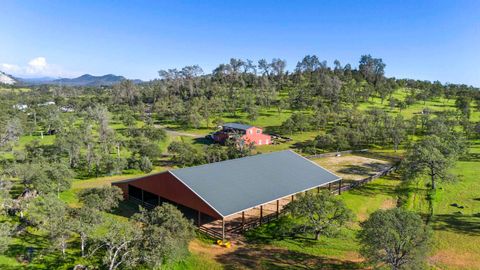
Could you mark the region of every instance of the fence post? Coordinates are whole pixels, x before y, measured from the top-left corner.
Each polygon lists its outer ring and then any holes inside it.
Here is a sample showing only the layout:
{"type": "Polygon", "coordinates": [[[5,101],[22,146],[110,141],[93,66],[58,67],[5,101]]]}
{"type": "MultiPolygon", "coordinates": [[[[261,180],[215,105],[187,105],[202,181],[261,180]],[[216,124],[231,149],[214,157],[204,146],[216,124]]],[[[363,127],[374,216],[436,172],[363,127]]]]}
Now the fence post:
{"type": "Polygon", "coordinates": [[[242,211],[242,225],[241,229],[243,232],[245,223],[245,218],[244,211],[242,211]]]}
{"type": "Polygon", "coordinates": [[[225,240],[225,221],[223,217],[222,219],[222,242],[226,241],[225,240]]]}
{"type": "Polygon", "coordinates": [[[279,213],[279,200],[277,200],[276,203],[276,215],[278,219],[279,213]]]}
{"type": "Polygon", "coordinates": [[[260,226],[262,224],[263,214],[263,205],[261,205],[260,208],[260,226]]]}

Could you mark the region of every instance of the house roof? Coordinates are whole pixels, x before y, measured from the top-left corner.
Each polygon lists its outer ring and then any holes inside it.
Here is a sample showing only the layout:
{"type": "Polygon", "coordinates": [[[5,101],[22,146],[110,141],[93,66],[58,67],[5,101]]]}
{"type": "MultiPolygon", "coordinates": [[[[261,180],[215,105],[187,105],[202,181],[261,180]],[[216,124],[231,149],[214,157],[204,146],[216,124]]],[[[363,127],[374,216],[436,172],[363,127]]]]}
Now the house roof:
{"type": "Polygon", "coordinates": [[[339,177],[311,161],[290,150],[286,150],[225,161],[168,171],[183,183],[222,216],[225,217],[272,201],[339,180],[339,177]]]}
{"type": "Polygon", "coordinates": [[[236,129],[242,130],[246,130],[254,126],[244,124],[236,123],[226,123],[222,126],[224,127],[236,129]]]}

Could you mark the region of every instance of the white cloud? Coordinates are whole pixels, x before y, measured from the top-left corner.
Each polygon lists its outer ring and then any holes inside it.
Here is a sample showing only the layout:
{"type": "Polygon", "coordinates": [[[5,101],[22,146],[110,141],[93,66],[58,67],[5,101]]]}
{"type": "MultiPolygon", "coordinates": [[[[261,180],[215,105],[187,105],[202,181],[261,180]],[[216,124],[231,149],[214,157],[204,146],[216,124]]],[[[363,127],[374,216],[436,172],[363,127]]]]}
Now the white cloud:
{"type": "Polygon", "coordinates": [[[26,68],[26,72],[28,73],[35,74],[45,72],[43,71],[48,70],[49,66],[48,65],[45,57],[38,57],[33,59],[28,62],[28,66],[26,68]]]}
{"type": "Polygon", "coordinates": [[[48,63],[46,58],[42,56],[31,59],[26,66],[21,66],[13,64],[3,63],[0,64],[0,70],[12,75],[20,77],[41,77],[45,76],[52,77],[72,77],[77,76],[81,73],[76,72],[66,71],[61,67],[57,65],[48,63]]]}
{"type": "Polygon", "coordinates": [[[19,66],[11,64],[3,63],[1,64],[0,65],[0,70],[5,72],[8,73],[16,73],[21,71],[21,68],[19,66]]]}

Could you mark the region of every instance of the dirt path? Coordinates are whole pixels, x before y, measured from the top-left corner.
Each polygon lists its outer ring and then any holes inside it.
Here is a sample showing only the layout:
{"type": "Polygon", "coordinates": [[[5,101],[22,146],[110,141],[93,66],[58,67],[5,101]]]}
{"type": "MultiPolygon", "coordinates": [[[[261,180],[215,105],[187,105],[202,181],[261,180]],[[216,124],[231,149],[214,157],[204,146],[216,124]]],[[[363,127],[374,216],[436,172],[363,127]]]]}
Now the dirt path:
{"type": "Polygon", "coordinates": [[[173,136],[183,136],[195,138],[200,138],[205,137],[202,135],[189,133],[174,131],[176,130],[169,129],[161,125],[155,125],[156,128],[160,128],[164,130],[165,130],[166,133],[173,136]]]}

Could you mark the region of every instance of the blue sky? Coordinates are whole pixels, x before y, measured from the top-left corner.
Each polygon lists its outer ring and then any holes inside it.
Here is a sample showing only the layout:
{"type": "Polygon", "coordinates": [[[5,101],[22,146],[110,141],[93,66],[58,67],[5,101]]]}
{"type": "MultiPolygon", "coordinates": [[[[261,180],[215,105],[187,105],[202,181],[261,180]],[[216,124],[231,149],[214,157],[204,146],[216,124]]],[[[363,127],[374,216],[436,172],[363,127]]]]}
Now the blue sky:
{"type": "Polygon", "coordinates": [[[293,69],[298,61],[305,55],[314,54],[331,64],[336,59],[356,66],[361,54],[370,54],[384,59],[388,76],[405,77],[456,83],[465,83],[480,86],[480,1],[281,1],[77,1],[31,0],[17,1],[3,0],[0,6],[0,69],[13,74],[32,77],[39,76],[60,76],[69,77],[87,73],[98,75],[110,73],[122,75],[132,78],[149,79],[157,78],[157,70],[198,64],[207,72],[233,57],[257,60],[261,58],[281,58],[286,60],[289,69],[293,69]]]}

